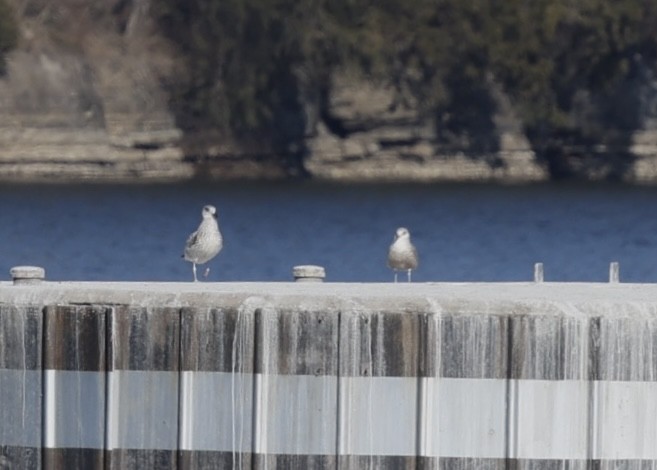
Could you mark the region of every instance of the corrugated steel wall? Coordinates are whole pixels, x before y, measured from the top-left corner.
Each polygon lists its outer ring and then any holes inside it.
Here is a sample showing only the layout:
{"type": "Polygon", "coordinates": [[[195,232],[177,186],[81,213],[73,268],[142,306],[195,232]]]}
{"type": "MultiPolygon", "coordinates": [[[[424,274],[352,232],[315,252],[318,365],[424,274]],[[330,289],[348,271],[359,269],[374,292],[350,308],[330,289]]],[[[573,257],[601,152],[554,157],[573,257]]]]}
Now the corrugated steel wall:
{"type": "Polygon", "coordinates": [[[218,468],[341,469],[657,469],[657,299],[654,304],[621,302],[612,309],[567,307],[545,301],[523,306],[487,303],[479,309],[455,307],[455,301],[428,309],[426,299],[409,299],[402,307],[368,306],[367,302],[288,302],[254,302],[208,307],[104,304],[15,306],[0,302],[0,468],[107,469],[197,469],[218,468]]]}

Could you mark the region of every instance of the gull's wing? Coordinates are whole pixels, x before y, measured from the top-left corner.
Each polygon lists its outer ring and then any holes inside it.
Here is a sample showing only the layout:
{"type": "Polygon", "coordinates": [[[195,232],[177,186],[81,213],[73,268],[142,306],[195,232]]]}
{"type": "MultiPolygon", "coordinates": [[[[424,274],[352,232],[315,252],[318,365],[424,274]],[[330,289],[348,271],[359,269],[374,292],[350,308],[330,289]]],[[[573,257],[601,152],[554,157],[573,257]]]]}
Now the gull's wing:
{"type": "Polygon", "coordinates": [[[411,247],[412,255],[415,261],[416,267],[416,269],[419,264],[419,259],[416,247],[413,245],[411,245],[411,247]]]}
{"type": "Polygon", "coordinates": [[[185,249],[189,248],[195,244],[197,240],[198,232],[199,231],[195,231],[187,238],[185,249]]]}

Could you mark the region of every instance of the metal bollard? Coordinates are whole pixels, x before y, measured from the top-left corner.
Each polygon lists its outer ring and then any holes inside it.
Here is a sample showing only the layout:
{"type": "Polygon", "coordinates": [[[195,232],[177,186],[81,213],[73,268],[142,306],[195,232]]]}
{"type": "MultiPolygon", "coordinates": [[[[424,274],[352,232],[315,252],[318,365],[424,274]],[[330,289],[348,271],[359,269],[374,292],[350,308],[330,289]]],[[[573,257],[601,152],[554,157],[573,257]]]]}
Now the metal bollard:
{"type": "Polygon", "coordinates": [[[15,266],[10,269],[10,273],[12,277],[14,285],[21,285],[40,284],[45,278],[45,272],[44,268],[33,266],[15,266]]]}
{"type": "Polygon", "coordinates": [[[545,282],[544,281],[544,272],[543,263],[535,263],[534,268],[534,282],[539,283],[545,282]]]}
{"type": "Polygon", "coordinates": [[[620,282],[619,277],[619,262],[612,262],[610,263],[609,274],[609,283],[618,283],[620,282]]]}
{"type": "Polygon", "coordinates": [[[302,265],[293,267],[293,277],[296,282],[323,282],[325,275],[325,270],[323,267],[314,265],[302,265]]]}

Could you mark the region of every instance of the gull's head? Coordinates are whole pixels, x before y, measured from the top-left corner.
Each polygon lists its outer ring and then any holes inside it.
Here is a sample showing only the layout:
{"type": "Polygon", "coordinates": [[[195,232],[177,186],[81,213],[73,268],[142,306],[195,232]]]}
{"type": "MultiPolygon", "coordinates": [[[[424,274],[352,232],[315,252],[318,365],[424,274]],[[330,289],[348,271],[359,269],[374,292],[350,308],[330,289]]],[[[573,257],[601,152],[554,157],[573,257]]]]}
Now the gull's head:
{"type": "Polygon", "coordinates": [[[404,238],[410,238],[410,233],[407,228],[403,227],[401,227],[396,230],[395,236],[395,240],[398,240],[404,238]]]}
{"type": "Polygon", "coordinates": [[[216,217],[216,209],[214,206],[210,205],[205,205],[207,206],[204,206],[202,211],[202,215],[204,219],[214,217],[216,217]]]}

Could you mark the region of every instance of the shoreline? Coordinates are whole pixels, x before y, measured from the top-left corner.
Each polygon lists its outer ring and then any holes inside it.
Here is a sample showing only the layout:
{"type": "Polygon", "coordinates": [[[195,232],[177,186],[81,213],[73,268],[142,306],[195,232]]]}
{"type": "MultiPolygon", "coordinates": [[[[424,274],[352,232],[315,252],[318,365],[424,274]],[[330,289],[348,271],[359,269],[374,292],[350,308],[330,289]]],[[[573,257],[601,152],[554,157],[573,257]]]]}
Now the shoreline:
{"type": "Polygon", "coordinates": [[[458,151],[447,152],[427,141],[412,148],[351,148],[352,140],[316,136],[307,140],[308,150],[301,162],[285,155],[247,152],[234,146],[214,147],[190,155],[187,143],[194,136],[185,136],[177,129],[115,135],[103,128],[85,129],[53,127],[38,128],[0,125],[0,183],[38,184],[45,183],[69,184],[78,182],[111,184],[182,183],[197,181],[222,182],[310,181],[351,184],[446,184],[450,183],[527,184],[556,181],[595,182],[620,182],[628,184],[657,185],[657,131],[643,131],[636,134],[629,154],[615,154],[610,148],[594,155],[579,154],[570,161],[575,173],[565,178],[554,178],[545,162],[540,162],[526,142],[522,143],[517,135],[505,135],[506,146],[494,153],[468,154],[458,151]]]}
{"type": "MultiPolygon", "coordinates": [[[[208,170],[208,166],[179,162],[172,165],[148,166],[127,162],[116,164],[109,162],[72,162],[4,163],[0,161],[0,184],[23,185],[41,184],[50,185],[84,184],[121,185],[145,184],[242,183],[306,183],[333,185],[438,185],[464,184],[512,186],[521,185],[571,183],[589,185],[606,184],[636,186],[657,186],[657,174],[640,175],[633,174],[628,177],[579,177],[551,178],[546,170],[544,175],[533,174],[526,177],[482,170],[477,163],[464,166],[461,172],[453,166],[447,172],[441,172],[437,165],[407,168],[395,168],[390,171],[379,168],[370,170],[342,168],[335,174],[296,174],[287,172],[282,166],[270,165],[255,165],[251,162],[231,163],[229,170],[220,164],[208,170]]],[[[653,157],[650,166],[657,166],[657,157],[653,157]]]]}

